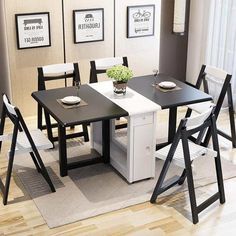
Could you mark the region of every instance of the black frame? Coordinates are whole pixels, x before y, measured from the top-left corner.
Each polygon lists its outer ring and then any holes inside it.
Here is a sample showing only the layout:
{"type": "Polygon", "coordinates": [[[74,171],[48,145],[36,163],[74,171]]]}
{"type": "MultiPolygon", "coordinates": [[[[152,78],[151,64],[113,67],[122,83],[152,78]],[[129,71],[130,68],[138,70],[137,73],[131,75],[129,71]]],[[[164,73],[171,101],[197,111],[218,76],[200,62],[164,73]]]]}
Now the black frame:
{"type": "Polygon", "coordinates": [[[29,13],[15,14],[16,33],[17,39],[17,47],[19,50],[24,49],[40,48],[43,47],[50,47],[51,45],[51,38],[50,21],[50,13],[48,12],[38,12],[34,13],[29,13]],[[25,47],[21,47],[20,44],[19,36],[18,19],[19,16],[30,16],[30,15],[34,16],[35,15],[47,15],[48,21],[48,36],[49,44],[40,46],[25,47]]]}
{"type": "MultiPolygon", "coordinates": [[[[17,107],[14,107],[15,113],[17,115],[14,115],[8,111],[6,106],[4,102],[3,103],[1,116],[0,129],[0,135],[3,135],[4,132],[5,122],[6,117],[8,117],[13,124],[13,131],[10,148],[7,172],[7,173],[5,184],[5,186],[0,178],[0,189],[3,195],[3,205],[7,205],[8,200],[8,196],[12,172],[16,145],[18,132],[24,132],[31,146],[32,150],[33,151],[29,152],[39,174],[40,172],[47,183],[52,192],[56,192],[55,188],[53,184],[45,166],[38,151],[38,150],[26,125],[20,111],[17,107]]],[[[2,145],[2,141],[0,141],[0,152],[2,145]]],[[[8,97],[7,98],[9,103],[10,103],[8,97]]]]}
{"type": "MultiPolygon", "coordinates": [[[[72,86],[75,86],[78,80],[80,84],[80,76],[79,67],[78,63],[73,63],[74,67],[74,71],[73,72],[69,74],[55,75],[45,76],[43,72],[43,68],[42,67],[38,67],[38,91],[45,90],[46,90],[46,81],[58,80],[63,79],[65,80],[65,87],[67,87],[67,83],[66,79],[68,78],[72,78],[73,79],[72,84],[72,86]]],[[[50,116],[40,105],[38,102],[37,110],[38,114],[37,121],[37,126],[39,130],[47,129],[48,138],[53,144],[54,146],[54,141],[58,141],[58,136],[56,137],[53,136],[52,128],[58,127],[58,123],[51,123],[50,116]],[[43,125],[43,120],[42,122],[43,114],[44,113],[46,125],[43,125]]],[[[84,136],[84,141],[87,142],[89,141],[88,129],[86,124],[82,124],[83,129],[82,132],[76,132],[69,134],[65,135],[67,139],[72,138],[84,136]]],[[[72,129],[75,126],[71,126],[72,129]]]]}
{"type": "Polygon", "coordinates": [[[134,38],[143,37],[154,36],[155,32],[155,4],[150,4],[146,5],[139,5],[131,6],[127,6],[127,38],[134,38]],[[152,18],[153,25],[153,29],[151,34],[136,36],[130,36],[129,22],[130,20],[130,10],[133,8],[142,8],[144,7],[153,7],[153,20],[152,18]]]}
{"type": "MultiPolygon", "coordinates": [[[[216,103],[215,116],[217,121],[224,99],[227,94],[228,107],[230,122],[230,126],[231,136],[225,133],[224,131],[217,129],[218,134],[232,142],[232,147],[236,149],[236,133],[234,117],[234,110],[233,105],[232,90],[231,83],[232,75],[228,74],[227,75],[222,86],[222,88],[220,94],[216,103]]],[[[206,75],[205,71],[206,67],[207,66],[203,64],[200,71],[196,84],[194,87],[198,89],[200,89],[201,85],[203,85],[204,92],[208,94],[209,94],[208,85],[207,81],[205,77],[206,75]]],[[[202,144],[207,147],[209,143],[210,139],[210,131],[209,129],[204,140],[202,144]]],[[[192,111],[189,107],[188,109],[185,116],[185,117],[189,117],[191,115],[192,111]]],[[[194,140],[194,138],[191,139],[194,140]]]]}
{"type": "Polygon", "coordinates": [[[104,41],[104,8],[93,8],[91,9],[87,9],[73,10],[73,26],[74,42],[75,44],[82,43],[97,42],[104,41]],[[96,40],[80,41],[76,41],[76,22],[75,17],[76,19],[76,13],[79,12],[88,12],[91,11],[101,11],[102,15],[102,39],[96,40]]]}
{"type": "Polygon", "coordinates": [[[192,220],[194,224],[198,223],[199,219],[198,214],[216,201],[219,200],[221,204],[225,203],[225,198],[223,178],[222,171],[219,145],[217,136],[216,119],[213,110],[208,119],[204,123],[199,126],[189,129],[186,128],[187,119],[182,119],[180,123],[172,144],[171,145],[157,182],[150,200],[151,203],[155,203],[158,196],[172,187],[176,185],[182,185],[187,178],[188,189],[190,201],[191,210],[192,214],[192,220]],[[193,177],[191,164],[192,164],[188,142],[188,139],[194,134],[199,132],[198,137],[196,143],[198,144],[200,143],[205,131],[207,128],[211,130],[211,134],[213,143],[213,149],[217,152],[217,156],[215,158],[215,165],[216,175],[217,181],[218,191],[210,197],[197,206],[197,204],[193,177]],[[171,179],[165,181],[166,176],[172,160],[179,143],[182,142],[183,153],[184,157],[185,168],[181,175],[171,179]]]}

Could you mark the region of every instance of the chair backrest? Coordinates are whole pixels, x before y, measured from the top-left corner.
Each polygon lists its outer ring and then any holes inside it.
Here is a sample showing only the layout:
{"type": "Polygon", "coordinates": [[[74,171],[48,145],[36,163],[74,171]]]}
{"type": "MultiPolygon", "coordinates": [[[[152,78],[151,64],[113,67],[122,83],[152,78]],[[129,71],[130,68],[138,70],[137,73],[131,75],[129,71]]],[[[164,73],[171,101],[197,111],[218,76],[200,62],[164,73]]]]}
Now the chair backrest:
{"type": "MultiPolygon", "coordinates": [[[[1,151],[2,141],[6,139],[11,139],[11,146],[10,150],[15,152],[15,147],[21,148],[21,152],[25,148],[20,145],[19,147],[17,144],[17,140],[18,132],[20,132],[25,135],[25,136],[29,142],[32,149],[32,150],[36,151],[36,146],[33,139],[23,118],[19,109],[11,104],[6,94],[3,94],[3,102],[1,118],[0,127],[0,136],[2,136],[2,138],[0,138],[0,149],[1,151]],[[8,116],[14,125],[12,134],[5,135],[3,134],[4,130],[5,122],[5,118],[8,116]]],[[[49,146],[45,146],[45,148],[52,147],[52,143],[46,144],[49,146]]],[[[27,151],[27,149],[24,150],[27,151]]]]}
{"type": "Polygon", "coordinates": [[[38,90],[45,90],[46,88],[46,83],[44,82],[48,81],[64,79],[65,81],[65,86],[67,86],[67,78],[72,78],[72,85],[75,85],[76,83],[80,83],[80,76],[78,63],[64,63],[62,64],[57,64],[47,65],[42,67],[38,67],[38,90]]]}
{"type": "Polygon", "coordinates": [[[189,130],[190,129],[199,127],[204,124],[204,123],[210,116],[213,112],[215,108],[215,106],[211,106],[209,109],[202,113],[198,114],[199,115],[189,117],[184,119],[185,121],[185,126],[183,126],[189,130]]]}
{"type": "Polygon", "coordinates": [[[216,130],[215,117],[214,111],[215,107],[213,106],[203,113],[200,114],[193,117],[183,118],[180,122],[172,143],[169,150],[168,154],[168,158],[172,158],[173,157],[176,150],[180,141],[182,140],[183,148],[186,148],[189,153],[189,148],[188,139],[192,140],[191,139],[190,137],[194,134],[198,133],[198,137],[195,141],[196,144],[201,144],[202,141],[204,137],[205,131],[209,128],[211,129],[211,133],[213,142],[213,149],[217,151],[219,150],[216,130]]]}
{"type": "Polygon", "coordinates": [[[5,120],[6,116],[8,116],[14,125],[13,137],[18,134],[16,133],[19,131],[24,131],[26,135],[31,137],[29,131],[23,118],[20,111],[17,107],[12,105],[9,100],[6,94],[3,94],[3,105],[1,118],[0,129],[0,135],[2,135],[4,130],[5,120]]]}
{"type": "Polygon", "coordinates": [[[181,120],[177,131],[175,137],[175,142],[177,142],[182,138],[183,132],[186,138],[188,138],[193,135],[193,134],[198,133],[197,141],[195,142],[200,143],[202,140],[206,130],[211,126],[211,130],[216,134],[215,121],[215,113],[214,115],[215,106],[211,106],[209,109],[202,113],[192,117],[184,118],[181,120]]]}
{"type": "Polygon", "coordinates": [[[215,113],[217,118],[223,103],[225,97],[228,90],[231,90],[231,81],[232,75],[228,74],[227,72],[223,70],[212,66],[206,65],[202,65],[195,87],[199,89],[201,86],[202,85],[203,85],[204,91],[207,93],[209,93],[208,83],[209,81],[212,83],[218,84],[221,86],[221,90],[215,102],[216,102],[216,106],[215,113]]]}
{"type": "Polygon", "coordinates": [[[9,116],[9,113],[11,117],[12,115],[17,117],[16,110],[15,112],[15,107],[14,106],[10,104],[9,100],[6,94],[3,94],[3,103],[5,106],[7,110],[9,116]]]}
{"type": "Polygon", "coordinates": [[[90,81],[88,82],[93,83],[98,82],[98,80],[97,75],[100,74],[105,73],[107,69],[108,69],[114,66],[119,65],[123,65],[128,67],[128,62],[127,57],[112,57],[110,58],[105,58],[97,59],[93,61],[90,61],[90,81]]]}

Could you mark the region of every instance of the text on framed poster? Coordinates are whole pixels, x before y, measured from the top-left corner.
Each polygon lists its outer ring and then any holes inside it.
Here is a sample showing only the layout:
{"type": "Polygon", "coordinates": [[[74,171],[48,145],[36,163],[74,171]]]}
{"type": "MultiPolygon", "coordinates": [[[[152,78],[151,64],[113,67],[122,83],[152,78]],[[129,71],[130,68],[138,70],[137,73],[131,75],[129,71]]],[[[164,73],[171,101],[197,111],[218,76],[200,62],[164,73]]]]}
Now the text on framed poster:
{"type": "Polygon", "coordinates": [[[149,5],[129,6],[127,8],[127,38],[141,37],[148,36],[152,36],[154,35],[155,15],[155,5],[151,4],[153,5],[149,5]]]}
{"type": "Polygon", "coordinates": [[[103,8],[100,8],[96,9],[91,9],[75,10],[73,11],[74,27],[74,43],[83,43],[88,42],[103,41],[104,39],[104,10],[103,8]]]}
{"type": "Polygon", "coordinates": [[[39,12],[41,13],[36,13],[16,14],[15,17],[16,23],[17,39],[17,43],[18,49],[34,48],[51,46],[50,29],[50,19],[49,12],[39,12]]]}

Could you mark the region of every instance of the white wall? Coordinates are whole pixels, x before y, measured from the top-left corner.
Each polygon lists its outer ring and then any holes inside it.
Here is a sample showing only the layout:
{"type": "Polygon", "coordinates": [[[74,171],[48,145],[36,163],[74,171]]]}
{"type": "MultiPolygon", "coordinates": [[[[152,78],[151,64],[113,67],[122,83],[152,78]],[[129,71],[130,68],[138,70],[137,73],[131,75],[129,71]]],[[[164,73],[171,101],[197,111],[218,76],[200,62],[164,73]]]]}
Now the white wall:
{"type": "MultiPolygon", "coordinates": [[[[156,4],[155,36],[126,39],[126,24],[127,5],[143,5],[147,4],[147,0],[101,0],[97,1],[93,0],[64,0],[65,12],[65,32],[66,62],[75,62],[79,61],[81,77],[83,83],[89,82],[89,74],[90,66],[89,61],[97,58],[108,57],[113,57],[115,52],[116,56],[127,56],[129,65],[133,70],[135,75],[140,75],[151,74],[154,68],[159,68],[159,49],[160,27],[160,10],[161,0],[149,0],[148,4],[156,4]],[[105,26],[105,30],[104,41],[78,44],[74,44],[73,39],[73,10],[80,9],[88,9],[91,8],[104,8],[105,26]],[[116,45],[114,45],[114,14],[116,17],[116,45]],[[114,4],[116,4],[116,12],[114,13],[114,4]]],[[[59,0],[33,0],[29,1],[21,0],[1,0],[0,2],[5,5],[6,22],[1,20],[2,26],[0,30],[1,34],[6,26],[6,38],[7,46],[3,48],[8,52],[9,58],[9,64],[7,61],[7,53],[5,52],[0,57],[4,57],[4,62],[7,62],[9,69],[10,86],[13,103],[19,107],[25,116],[36,115],[36,103],[31,96],[32,92],[37,90],[37,67],[52,64],[64,62],[63,42],[62,11],[62,2],[59,0]],[[26,49],[22,50],[17,49],[16,37],[15,14],[20,13],[47,12],[46,11],[50,12],[51,38],[51,47],[26,49]]],[[[57,86],[52,83],[52,87],[57,86]]]]}
{"type": "Polygon", "coordinates": [[[79,61],[80,72],[82,83],[89,83],[90,61],[97,58],[108,57],[113,57],[114,47],[114,1],[108,0],[101,0],[97,1],[91,0],[68,0],[64,1],[65,5],[65,16],[69,17],[65,17],[66,41],[66,62],[72,62],[79,61]],[[91,9],[93,8],[104,8],[104,41],[83,43],[79,44],[74,44],[73,33],[73,21],[72,14],[73,10],[86,9],[91,9]]]}
{"type": "Polygon", "coordinates": [[[159,69],[159,56],[160,34],[160,18],[161,0],[149,0],[148,3],[149,4],[155,4],[155,34],[154,36],[134,38],[126,38],[126,34],[127,30],[126,22],[127,6],[143,5],[147,4],[146,0],[117,0],[116,3],[116,46],[115,44],[116,52],[116,56],[127,56],[129,65],[133,70],[135,76],[142,75],[152,74],[153,69],[159,69]]]}
{"type": "Polygon", "coordinates": [[[199,73],[200,71],[201,65],[205,63],[205,57],[206,41],[207,43],[206,36],[207,28],[208,16],[210,1],[212,0],[191,0],[190,7],[189,33],[188,44],[187,64],[187,68],[186,77],[188,82],[195,84],[199,73]]]}
{"type": "Polygon", "coordinates": [[[23,114],[26,116],[36,115],[37,102],[30,96],[32,92],[37,90],[37,67],[44,65],[63,62],[62,30],[61,3],[57,0],[33,0],[29,1],[21,0],[10,0],[12,1],[5,0],[6,27],[7,31],[6,33],[7,39],[7,49],[9,56],[10,82],[12,102],[19,107],[23,114]],[[51,34],[51,47],[17,50],[16,36],[15,14],[22,13],[32,13],[34,12],[50,12],[51,34]]]}

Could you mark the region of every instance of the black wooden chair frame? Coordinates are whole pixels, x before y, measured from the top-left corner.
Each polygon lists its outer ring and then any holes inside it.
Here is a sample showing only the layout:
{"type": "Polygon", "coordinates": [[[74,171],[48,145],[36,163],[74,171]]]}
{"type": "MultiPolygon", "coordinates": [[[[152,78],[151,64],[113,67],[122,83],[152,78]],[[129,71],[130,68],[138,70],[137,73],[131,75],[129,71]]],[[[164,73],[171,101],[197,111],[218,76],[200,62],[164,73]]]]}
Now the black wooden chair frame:
{"type": "MultiPolygon", "coordinates": [[[[43,70],[42,66],[38,68],[38,90],[46,90],[46,81],[58,80],[63,79],[65,80],[65,86],[67,86],[67,78],[72,78],[72,86],[75,86],[77,80],[78,80],[80,84],[80,76],[78,63],[73,63],[74,67],[74,69],[73,73],[63,74],[64,75],[50,76],[44,76],[43,70]]],[[[39,103],[38,102],[37,108],[38,114],[37,121],[37,125],[38,129],[42,130],[47,129],[47,132],[49,140],[53,143],[58,140],[58,136],[54,137],[53,135],[52,128],[56,128],[58,127],[57,123],[51,123],[50,115],[44,110],[44,112],[42,107],[41,107],[39,103]],[[43,125],[42,119],[43,117],[43,113],[45,117],[45,121],[46,125],[43,125]]],[[[89,124],[82,124],[82,127],[83,131],[81,132],[73,133],[65,135],[67,139],[78,137],[84,137],[84,141],[87,142],[89,141],[88,129],[87,126],[89,124]]]]}
{"type": "MultiPolygon", "coordinates": [[[[44,178],[48,184],[52,192],[56,191],[47,171],[42,160],[35,144],[28,129],[20,112],[18,108],[16,106],[15,108],[16,116],[10,113],[7,109],[4,103],[3,104],[2,112],[1,116],[0,131],[0,135],[3,135],[6,116],[7,118],[7,115],[14,125],[12,137],[10,150],[9,154],[9,158],[7,172],[5,186],[3,183],[1,179],[0,180],[0,188],[3,194],[3,204],[6,205],[8,200],[8,196],[12,171],[14,159],[16,145],[18,132],[20,132],[24,131],[27,138],[31,146],[32,150],[33,151],[29,153],[35,165],[38,172],[41,173],[44,178]]],[[[2,145],[2,141],[0,141],[0,152],[2,145]]]]}
{"type": "MultiPolygon", "coordinates": [[[[227,93],[228,107],[230,122],[230,124],[231,136],[227,134],[221,130],[217,129],[217,133],[227,139],[231,141],[232,143],[233,148],[236,148],[236,132],[235,128],[234,111],[233,105],[232,92],[231,81],[232,75],[227,74],[227,76],[224,82],[219,96],[216,104],[215,113],[216,121],[218,117],[223,103],[226,95],[227,93]]],[[[209,94],[208,84],[206,79],[206,75],[205,71],[206,65],[202,65],[195,87],[199,90],[202,84],[203,86],[204,92],[208,93],[209,94]]],[[[208,146],[210,139],[211,133],[209,129],[202,144],[205,146],[208,146]]],[[[192,111],[189,107],[188,109],[185,117],[189,117],[192,111]]],[[[194,138],[191,139],[194,140],[194,138]]]]}
{"type": "MultiPolygon", "coordinates": [[[[100,74],[106,73],[106,70],[105,69],[103,70],[98,69],[97,71],[96,66],[96,62],[94,61],[90,61],[90,79],[89,83],[94,83],[98,82],[98,80],[97,75],[100,74]]],[[[128,67],[128,62],[127,57],[123,57],[123,64],[121,64],[125,66],[128,67]]]]}
{"type": "Polygon", "coordinates": [[[213,112],[211,115],[203,124],[198,127],[188,130],[185,127],[187,119],[182,119],[180,123],[176,134],[166,159],[152,195],[150,201],[151,203],[155,203],[158,196],[172,187],[176,185],[182,185],[187,177],[187,179],[189,196],[191,205],[192,219],[194,224],[198,223],[199,219],[197,215],[213,203],[219,199],[221,204],[225,203],[225,197],[223,181],[222,170],[221,164],[219,147],[216,129],[216,118],[213,112]],[[200,143],[203,136],[205,130],[210,127],[213,143],[213,149],[217,152],[217,156],[215,158],[215,165],[217,177],[218,192],[213,195],[206,200],[204,202],[197,206],[192,170],[191,166],[192,162],[190,158],[190,154],[188,142],[189,137],[198,132],[200,132],[198,138],[198,142],[200,143]],[[167,180],[168,184],[164,183],[165,178],[173,157],[178,144],[182,140],[183,151],[184,155],[185,169],[182,174],[170,182],[167,180]]]}

